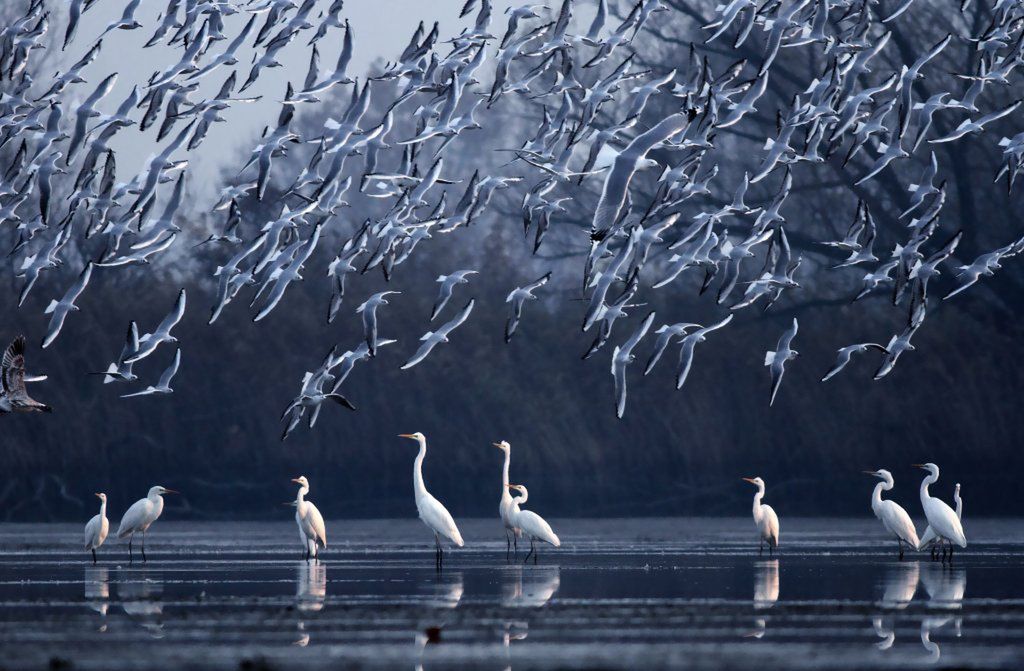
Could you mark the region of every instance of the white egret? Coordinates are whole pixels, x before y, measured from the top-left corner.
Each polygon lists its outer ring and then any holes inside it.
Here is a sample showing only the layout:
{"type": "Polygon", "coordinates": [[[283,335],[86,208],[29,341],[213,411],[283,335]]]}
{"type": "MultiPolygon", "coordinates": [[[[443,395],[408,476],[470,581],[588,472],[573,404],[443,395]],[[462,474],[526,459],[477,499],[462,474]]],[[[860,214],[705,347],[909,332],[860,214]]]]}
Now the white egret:
{"type": "Polygon", "coordinates": [[[525,564],[531,554],[534,556],[534,563],[537,563],[536,541],[539,540],[548,543],[554,547],[560,547],[560,540],[546,521],[536,513],[528,510],[520,510],[520,506],[528,500],[528,489],[522,485],[515,485],[509,484],[509,488],[517,491],[522,495],[514,499],[515,509],[512,516],[513,523],[531,540],[531,549],[524,559],[525,564]]]}
{"type": "Polygon", "coordinates": [[[109,528],[109,521],[106,515],[107,498],[105,493],[97,493],[95,494],[101,501],[99,513],[91,518],[85,526],[84,535],[85,550],[92,552],[93,564],[97,563],[96,549],[102,545],[108,536],[109,528]]]}
{"type": "MultiPolygon", "coordinates": [[[[921,537],[918,547],[919,551],[931,546],[931,553],[934,559],[936,553],[937,537],[933,528],[929,525],[921,537]]],[[[962,525],[962,500],[960,494],[960,484],[956,482],[954,493],[955,511],[958,519],[960,519],[962,525]]]]}
{"type": "Polygon", "coordinates": [[[147,561],[144,548],[146,530],[161,516],[164,505],[163,495],[178,492],[161,486],[152,486],[148,492],[147,497],[136,501],[123,515],[116,536],[121,539],[129,536],[129,551],[130,561],[133,561],[132,547],[135,532],[140,532],[142,536],[142,553],[143,561],[147,561]]]}
{"type": "Polygon", "coordinates": [[[419,450],[414,462],[413,479],[415,500],[419,518],[434,532],[436,549],[436,567],[440,570],[443,565],[443,552],[440,537],[444,536],[457,547],[464,547],[464,542],[452,516],[446,508],[426,490],[422,472],[422,466],[426,453],[426,438],[421,432],[411,434],[399,434],[400,437],[417,441],[419,450]]]}
{"type": "Polygon", "coordinates": [[[760,477],[750,478],[741,478],[759,488],[753,499],[753,516],[759,537],[759,554],[763,554],[764,543],[768,542],[770,557],[773,553],[773,550],[778,547],[779,537],[779,520],[771,506],[761,503],[765,490],[765,483],[760,477]]]}
{"type": "Polygon", "coordinates": [[[509,490],[510,443],[504,441],[492,444],[504,452],[504,461],[502,473],[502,489],[499,510],[500,517],[505,528],[507,544],[506,559],[514,543],[517,555],[517,540],[522,531],[512,522],[513,515],[518,511],[518,506],[513,499],[509,490]]]}
{"type": "MultiPolygon", "coordinates": [[[[949,558],[952,562],[953,544],[966,547],[967,543],[961,521],[954,511],[943,501],[929,494],[929,486],[937,481],[939,477],[939,467],[933,463],[913,465],[929,472],[922,482],[920,488],[920,498],[929,526],[933,531],[938,542],[947,541],[949,546],[949,558]]],[[[942,550],[942,560],[946,561],[946,549],[942,550]]]]}
{"type": "Polygon", "coordinates": [[[309,492],[310,488],[308,481],[304,475],[291,480],[300,485],[295,501],[289,504],[296,508],[295,519],[300,533],[300,542],[305,550],[305,558],[318,558],[318,549],[327,547],[325,524],[322,515],[313,503],[304,499],[309,492]]]}
{"type": "Polygon", "coordinates": [[[908,513],[902,506],[891,500],[882,500],[881,495],[882,491],[890,491],[894,485],[894,481],[890,471],[883,469],[874,471],[864,471],[864,473],[880,479],[873,491],[871,502],[871,507],[876,517],[881,520],[885,529],[895,536],[898,542],[899,560],[903,560],[904,552],[903,544],[907,543],[912,549],[918,548],[919,542],[915,527],[908,513]]]}

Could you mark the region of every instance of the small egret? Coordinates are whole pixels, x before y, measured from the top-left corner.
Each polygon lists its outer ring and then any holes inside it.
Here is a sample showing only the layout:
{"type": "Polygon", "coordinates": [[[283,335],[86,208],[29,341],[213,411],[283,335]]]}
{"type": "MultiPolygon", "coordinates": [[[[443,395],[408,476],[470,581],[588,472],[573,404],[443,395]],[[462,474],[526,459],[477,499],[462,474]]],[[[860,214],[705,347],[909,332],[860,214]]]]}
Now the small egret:
{"type": "MultiPolygon", "coordinates": [[[[944,502],[937,498],[930,495],[928,489],[930,485],[935,483],[939,477],[939,467],[933,463],[913,465],[929,472],[922,482],[920,488],[920,498],[929,526],[933,531],[938,542],[947,541],[949,546],[949,560],[952,561],[953,543],[966,548],[967,542],[960,519],[953,510],[944,502]]],[[[942,560],[946,561],[946,549],[942,550],[942,560]]]]}
{"type": "Polygon", "coordinates": [[[881,520],[885,529],[895,536],[898,542],[899,554],[899,559],[903,560],[904,552],[903,543],[907,543],[913,549],[918,548],[919,543],[915,527],[907,511],[898,504],[891,500],[882,500],[881,495],[882,491],[890,491],[894,485],[894,481],[890,471],[883,469],[873,471],[864,471],[864,473],[880,479],[873,491],[871,502],[871,507],[876,517],[881,520]]]}
{"type": "MultiPolygon", "coordinates": [[[[933,559],[936,555],[937,537],[930,524],[926,529],[919,542],[918,549],[922,550],[931,546],[931,552],[933,559]]],[[[958,519],[960,519],[962,525],[962,500],[960,494],[960,484],[956,482],[954,493],[955,511],[958,519]]]]}
{"type": "Polygon", "coordinates": [[[534,563],[537,563],[537,553],[535,541],[539,540],[548,543],[554,547],[560,547],[560,540],[546,521],[534,512],[527,510],[520,510],[520,506],[528,500],[528,489],[522,485],[515,485],[509,484],[509,488],[517,491],[522,495],[514,499],[515,509],[513,516],[513,522],[531,541],[531,549],[524,559],[525,564],[531,554],[534,556],[534,563]]]}
{"type": "Polygon", "coordinates": [[[513,544],[517,555],[517,539],[522,531],[513,523],[512,519],[518,507],[509,491],[510,444],[505,441],[492,444],[504,452],[504,463],[502,473],[502,489],[499,507],[499,513],[506,532],[507,548],[506,559],[513,544]]]}
{"type": "Polygon", "coordinates": [[[301,543],[305,550],[305,558],[318,558],[318,548],[327,548],[325,524],[322,515],[313,503],[304,499],[309,492],[310,488],[308,481],[304,475],[291,480],[300,485],[295,501],[289,504],[296,508],[295,519],[299,529],[301,543]]]}
{"type": "Polygon", "coordinates": [[[146,530],[161,516],[164,505],[163,495],[178,492],[161,486],[152,486],[148,492],[147,497],[139,500],[132,504],[122,517],[116,536],[121,539],[129,536],[129,551],[130,561],[133,561],[132,550],[132,542],[134,538],[134,533],[138,532],[142,533],[142,553],[143,561],[147,561],[144,548],[146,530]]]}
{"type": "Polygon", "coordinates": [[[95,494],[101,501],[99,513],[91,518],[85,526],[84,536],[85,550],[92,552],[93,563],[97,564],[96,548],[100,547],[104,542],[108,535],[109,529],[109,521],[106,515],[107,498],[105,493],[97,493],[95,494]]]}
{"type": "Polygon", "coordinates": [[[452,516],[446,508],[434,497],[427,490],[424,483],[422,471],[422,466],[427,449],[425,436],[419,432],[411,434],[400,434],[399,437],[415,440],[420,447],[414,463],[413,478],[415,501],[420,519],[434,532],[436,548],[436,567],[440,570],[443,565],[443,553],[440,538],[442,535],[458,547],[464,547],[464,542],[452,516]]]}
{"type": "Polygon", "coordinates": [[[765,490],[765,482],[759,477],[741,479],[757,486],[758,490],[753,499],[753,517],[759,536],[759,554],[763,554],[764,543],[767,541],[771,557],[774,549],[778,547],[779,533],[779,522],[776,513],[769,505],[761,503],[765,490]]]}

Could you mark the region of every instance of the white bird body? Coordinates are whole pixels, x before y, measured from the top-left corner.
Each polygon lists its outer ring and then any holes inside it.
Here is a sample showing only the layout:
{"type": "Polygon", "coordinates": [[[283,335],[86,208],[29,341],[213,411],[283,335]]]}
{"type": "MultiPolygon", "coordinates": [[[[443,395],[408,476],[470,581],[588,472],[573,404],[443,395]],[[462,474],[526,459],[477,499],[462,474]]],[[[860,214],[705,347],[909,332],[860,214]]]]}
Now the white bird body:
{"type": "Polygon", "coordinates": [[[145,534],[148,529],[160,516],[164,507],[163,494],[177,492],[160,486],[152,486],[149,491],[146,498],[141,499],[132,504],[124,514],[119,525],[117,537],[121,538],[130,537],[129,544],[130,560],[132,555],[131,542],[136,532],[143,533],[143,545],[142,554],[145,562],[144,543],[145,534]]]}
{"type": "Polygon", "coordinates": [[[777,515],[771,506],[761,503],[765,490],[765,482],[759,477],[742,479],[757,486],[758,490],[753,499],[753,516],[760,543],[763,551],[763,544],[767,542],[771,553],[774,548],[778,547],[779,539],[779,521],[777,515]]]}
{"type": "Polygon", "coordinates": [[[513,541],[521,535],[521,531],[514,522],[514,516],[519,510],[519,506],[510,494],[509,487],[510,444],[505,441],[493,445],[504,452],[504,460],[502,472],[502,490],[499,505],[499,514],[506,532],[507,544],[509,540],[507,533],[511,532],[513,541]]]}
{"type": "Polygon", "coordinates": [[[526,558],[533,554],[536,562],[536,551],[534,541],[542,541],[548,543],[554,547],[560,547],[560,540],[551,527],[542,517],[532,511],[519,509],[521,505],[528,500],[528,489],[522,485],[509,485],[509,489],[514,489],[520,492],[521,496],[514,498],[516,509],[512,515],[513,524],[520,529],[525,536],[531,539],[531,552],[526,558]]]}
{"type": "Polygon", "coordinates": [[[95,550],[101,546],[107,538],[109,531],[109,521],[106,515],[107,498],[104,492],[95,494],[101,501],[100,509],[99,513],[91,518],[85,526],[84,535],[84,542],[86,551],[92,552],[94,563],[96,562],[95,550]]]}
{"type": "Polygon", "coordinates": [[[426,489],[422,472],[422,466],[426,453],[426,437],[420,432],[412,434],[402,434],[398,436],[418,441],[419,451],[414,462],[413,479],[415,501],[419,518],[434,532],[437,551],[437,564],[440,568],[443,556],[439,537],[445,537],[457,547],[464,547],[464,541],[450,512],[433,496],[426,489]]]}
{"type": "MultiPolygon", "coordinates": [[[[922,536],[918,545],[918,549],[922,550],[936,543],[937,537],[933,528],[929,525],[922,536]]],[[[955,513],[962,523],[962,499],[960,493],[960,484],[956,483],[954,491],[955,513]]]]}
{"type": "Polygon", "coordinates": [[[299,531],[300,543],[306,552],[306,557],[318,557],[318,549],[327,547],[325,523],[320,512],[312,502],[304,500],[309,491],[309,484],[304,475],[291,480],[300,485],[294,505],[296,509],[295,518],[299,531]]]}
{"type": "Polygon", "coordinates": [[[903,543],[907,543],[911,547],[917,549],[919,542],[915,527],[910,516],[904,508],[892,500],[882,500],[881,495],[882,491],[890,491],[894,485],[894,481],[890,472],[884,469],[880,469],[876,471],[864,471],[882,480],[876,484],[872,494],[871,507],[876,517],[881,520],[885,529],[896,537],[900,548],[899,552],[901,559],[903,555],[903,543]]]}
{"type": "Polygon", "coordinates": [[[946,540],[961,547],[966,547],[967,543],[961,521],[953,509],[943,501],[930,495],[928,489],[930,485],[935,483],[939,477],[939,467],[932,463],[917,466],[930,472],[922,482],[920,488],[920,495],[922,506],[930,527],[938,541],[946,540]]]}

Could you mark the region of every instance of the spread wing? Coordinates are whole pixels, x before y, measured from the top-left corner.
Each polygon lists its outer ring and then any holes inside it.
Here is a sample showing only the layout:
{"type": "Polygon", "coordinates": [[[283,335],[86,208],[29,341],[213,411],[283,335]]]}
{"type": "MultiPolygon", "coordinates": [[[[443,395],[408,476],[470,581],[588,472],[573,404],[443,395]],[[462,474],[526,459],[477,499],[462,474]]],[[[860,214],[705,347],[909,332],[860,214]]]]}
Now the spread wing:
{"type": "Polygon", "coordinates": [[[4,392],[11,397],[26,393],[24,381],[25,367],[24,363],[25,335],[20,335],[12,342],[4,352],[0,377],[4,392]]]}

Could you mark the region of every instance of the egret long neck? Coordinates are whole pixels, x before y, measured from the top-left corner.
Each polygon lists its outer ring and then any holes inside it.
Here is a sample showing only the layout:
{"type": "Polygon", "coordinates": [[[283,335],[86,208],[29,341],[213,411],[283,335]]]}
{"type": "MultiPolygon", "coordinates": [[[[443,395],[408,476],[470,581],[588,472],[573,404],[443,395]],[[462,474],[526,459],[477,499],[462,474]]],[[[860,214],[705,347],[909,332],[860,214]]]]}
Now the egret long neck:
{"type": "Polygon", "coordinates": [[[955,505],[955,511],[958,519],[962,519],[962,507],[963,509],[962,500],[958,493],[954,495],[955,505]]]}
{"type": "Polygon", "coordinates": [[[422,467],[426,452],[426,443],[425,439],[419,439],[419,451],[415,460],[413,477],[414,481],[414,492],[418,495],[427,493],[423,478],[422,467]]]}
{"type": "Polygon", "coordinates": [[[885,487],[885,483],[880,481],[876,485],[873,491],[871,503],[872,509],[877,512],[882,502],[881,493],[885,487]]]}
{"type": "Polygon", "coordinates": [[[761,502],[765,492],[764,485],[758,485],[758,490],[753,499],[753,516],[756,521],[760,521],[762,513],[761,508],[761,502]]]}
{"type": "Polygon", "coordinates": [[[513,502],[518,506],[520,506],[526,502],[528,497],[528,492],[521,492],[519,496],[513,498],[513,502]]]}
{"type": "Polygon", "coordinates": [[[296,499],[296,502],[300,504],[304,502],[304,498],[306,494],[308,494],[309,490],[308,486],[301,486],[298,491],[296,499]]]}
{"type": "Polygon", "coordinates": [[[922,481],[920,488],[920,497],[922,501],[931,498],[929,492],[929,485],[937,481],[939,475],[930,473],[922,481]]]}
{"type": "Polygon", "coordinates": [[[99,514],[101,519],[105,517],[107,503],[106,500],[102,500],[101,502],[99,514]]]}
{"type": "Polygon", "coordinates": [[[503,500],[512,498],[508,488],[509,482],[510,455],[510,451],[505,450],[504,461],[502,473],[502,498],[503,500]]]}

